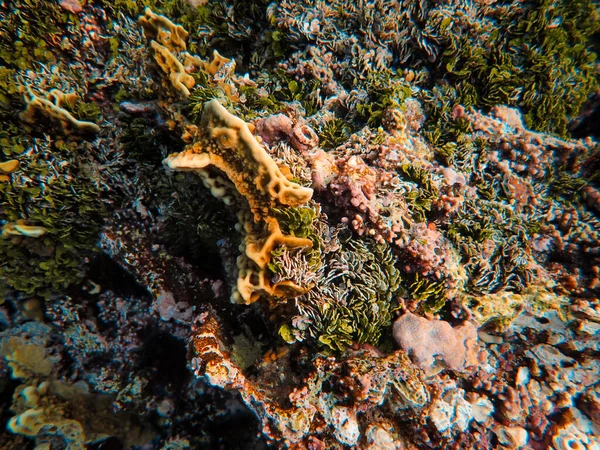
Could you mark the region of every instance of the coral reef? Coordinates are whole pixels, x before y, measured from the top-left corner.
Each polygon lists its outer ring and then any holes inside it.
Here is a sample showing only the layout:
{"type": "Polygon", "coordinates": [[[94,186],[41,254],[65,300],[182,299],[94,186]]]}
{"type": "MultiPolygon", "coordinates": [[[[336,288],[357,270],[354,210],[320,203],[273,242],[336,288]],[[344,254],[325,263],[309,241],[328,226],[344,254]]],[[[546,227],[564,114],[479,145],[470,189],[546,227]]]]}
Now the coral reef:
{"type": "Polygon", "coordinates": [[[592,122],[597,113],[599,8],[591,0],[394,2],[380,1],[92,0],[15,0],[0,4],[0,448],[179,449],[207,448],[552,449],[600,447],[600,305],[600,148],[592,122]]]}
{"type": "Polygon", "coordinates": [[[35,437],[37,446],[48,445],[54,441],[63,441],[66,448],[81,450],[85,449],[87,444],[102,441],[108,436],[120,437],[126,446],[142,444],[151,438],[150,434],[130,424],[131,420],[126,414],[112,415],[110,409],[111,399],[91,395],[81,387],[46,381],[36,386],[27,386],[22,388],[16,401],[15,411],[17,415],[11,418],[8,424],[9,431],[18,434],[35,437]]]}

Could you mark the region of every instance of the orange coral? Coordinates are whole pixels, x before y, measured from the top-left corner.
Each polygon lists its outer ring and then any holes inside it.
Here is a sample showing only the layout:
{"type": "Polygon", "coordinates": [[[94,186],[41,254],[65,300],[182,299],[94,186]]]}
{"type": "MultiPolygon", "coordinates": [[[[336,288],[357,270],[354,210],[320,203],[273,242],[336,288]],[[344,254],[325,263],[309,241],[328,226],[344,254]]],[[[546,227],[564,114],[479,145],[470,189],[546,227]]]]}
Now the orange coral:
{"type": "Polygon", "coordinates": [[[180,153],[170,155],[163,163],[174,170],[192,171],[201,176],[205,184],[215,196],[221,198],[227,204],[232,203],[231,188],[247,200],[250,211],[242,211],[237,215],[242,225],[240,230],[245,235],[244,254],[238,258],[239,273],[237,290],[232,297],[233,302],[250,303],[258,299],[261,292],[280,297],[291,290],[302,292],[301,288],[289,282],[271,285],[266,272],[266,266],[276,245],[285,245],[291,247],[312,247],[312,242],[308,239],[284,235],[274,213],[274,208],[301,206],[312,198],[312,190],[289,181],[266,151],[253,136],[245,122],[229,113],[218,101],[212,100],[204,105],[200,126],[200,139],[180,153]],[[227,179],[213,174],[207,169],[211,166],[218,169],[226,175],[227,179]]]}

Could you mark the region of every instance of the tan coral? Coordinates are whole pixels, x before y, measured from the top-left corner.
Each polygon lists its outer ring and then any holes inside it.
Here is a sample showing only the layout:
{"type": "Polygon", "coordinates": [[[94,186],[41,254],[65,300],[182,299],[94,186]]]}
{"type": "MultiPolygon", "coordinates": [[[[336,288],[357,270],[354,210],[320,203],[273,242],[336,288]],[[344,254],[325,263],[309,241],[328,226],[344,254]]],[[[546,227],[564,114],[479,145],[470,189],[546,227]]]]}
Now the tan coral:
{"type": "Polygon", "coordinates": [[[11,160],[0,163],[0,174],[5,175],[11,174],[19,168],[19,161],[17,160],[11,160]]]}
{"type": "Polygon", "coordinates": [[[53,367],[51,359],[48,357],[46,347],[29,342],[24,338],[13,337],[4,342],[0,349],[0,354],[5,360],[8,366],[11,370],[11,377],[14,379],[25,379],[33,377],[46,377],[51,374],[53,367]]]}
{"type": "Polygon", "coordinates": [[[226,199],[225,203],[230,203],[230,196],[226,183],[214,181],[220,178],[209,171],[209,167],[214,167],[224,173],[237,192],[247,200],[251,212],[238,214],[241,224],[240,230],[244,235],[244,255],[237,260],[240,273],[237,292],[231,297],[234,302],[252,303],[262,292],[272,295],[281,295],[289,289],[302,292],[300,288],[290,283],[272,286],[267,279],[265,270],[273,248],[277,245],[312,247],[312,242],[307,239],[284,235],[274,213],[274,208],[301,206],[312,198],[312,189],[301,186],[288,180],[271,157],[251,133],[246,123],[228,112],[218,101],[212,100],[204,105],[200,126],[200,139],[182,152],[170,155],[163,163],[171,169],[197,172],[215,196],[226,199]]]}
{"type": "Polygon", "coordinates": [[[113,414],[111,406],[113,399],[109,396],[89,394],[82,386],[72,386],[59,381],[45,381],[38,385],[26,386],[16,395],[12,410],[18,413],[9,420],[7,427],[11,432],[33,438],[51,435],[66,448],[74,450],[87,448],[87,444],[114,436],[125,442],[125,446],[145,444],[154,437],[152,432],[135,424],[133,415],[122,412],[113,414]]]}
{"type": "Polygon", "coordinates": [[[188,32],[180,25],[176,25],[167,18],[163,16],[153,13],[149,6],[144,9],[144,16],[140,16],[138,20],[144,29],[147,35],[152,39],[154,39],[166,47],[170,50],[186,50],[186,40],[188,36],[188,32]]]}
{"type": "Polygon", "coordinates": [[[241,100],[237,86],[244,84],[255,85],[245,78],[236,76],[235,71],[236,64],[235,60],[227,58],[219,54],[218,50],[214,50],[212,59],[208,62],[204,61],[197,57],[186,55],[189,65],[196,66],[208,76],[208,81],[211,86],[220,88],[225,94],[228,99],[238,104],[241,100]]]}
{"type": "Polygon", "coordinates": [[[182,26],[173,23],[165,17],[153,13],[150,8],[145,8],[145,14],[138,19],[145,31],[146,36],[151,40],[150,44],[154,51],[154,58],[162,70],[168,77],[171,85],[186,99],[190,94],[190,90],[195,84],[194,78],[188,74],[191,70],[203,72],[208,76],[208,81],[212,86],[221,88],[227,97],[235,102],[240,102],[240,97],[235,85],[252,83],[245,78],[239,78],[235,76],[235,60],[224,57],[214,50],[212,59],[208,62],[186,51],[186,40],[189,34],[182,26]]]}
{"type": "Polygon", "coordinates": [[[172,86],[184,97],[188,97],[190,93],[189,89],[193,87],[195,83],[193,77],[186,73],[185,69],[182,63],[178,61],[176,57],[170,52],[168,48],[155,41],[151,41],[151,46],[154,51],[154,56],[155,60],[164,73],[168,76],[172,86]]]}
{"type": "Polygon", "coordinates": [[[58,121],[61,125],[65,134],[69,134],[75,132],[93,134],[100,132],[100,127],[92,122],[78,120],[69,112],[60,106],[65,101],[69,102],[73,100],[74,94],[66,94],[56,89],[51,90],[46,96],[46,98],[38,96],[27,86],[24,86],[22,92],[27,106],[20,116],[23,121],[30,123],[35,123],[36,113],[41,113],[51,119],[58,121]]]}
{"type": "Polygon", "coordinates": [[[232,68],[230,69],[232,72],[235,67],[235,61],[227,58],[219,54],[218,50],[213,50],[213,59],[209,62],[201,62],[201,67],[203,71],[212,76],[217,75],[223,68],[229,64],[232,68]]]}
{"type": "Polygon", "coordinates": [[[306,289],[290,281],[282,281],[275,284],[271,283],[267,274],[266,266],[270,260],[271,252],[276,245],[285,245],[291,247],[312,247],[312,242],[307,239],[284,235],[275,217],[267,217],[264,223],[255,224],[250,213],[241,212],[238,216],[243,228],[242,233],[245,239],[244,252],[237,259],[238,276],[237,285],[237,292],[233,292],[232,299],[233,303],[250,303],[257,299],[260,293],[265,293],[274,297],[285,297],[295,293],[296,295],[305,293],[306,289]]]}
{"type": "Polygon", "coordinates": [[[181,56],[185,59],[185,63],[194,66],[199,64],[196,58],[185,52],[188,33],[182,26],[174,24],[167,18],[154,13],[147,6],[144,16],[140,16],[138,21],[144,29],[146,34],[151,40],[150,44],[154,52],[154,58],[161,69],[168,77],[170,83],[177,92],[186,98],[190,95],[190,90],[195,84],[194,78],[187,73],[183,64],[177,59],[177,55],[181,56]]]}

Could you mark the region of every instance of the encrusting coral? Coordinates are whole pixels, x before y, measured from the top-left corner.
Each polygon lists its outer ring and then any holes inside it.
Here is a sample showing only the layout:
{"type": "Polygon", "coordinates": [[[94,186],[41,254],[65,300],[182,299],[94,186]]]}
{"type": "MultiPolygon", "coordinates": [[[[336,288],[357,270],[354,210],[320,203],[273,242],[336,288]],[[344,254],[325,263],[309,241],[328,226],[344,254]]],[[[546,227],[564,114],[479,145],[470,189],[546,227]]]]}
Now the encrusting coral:
{"type": "Polygon", "coordinates": [[[238,259],[239,274],[236,293],[232,294],[232,300],[236,302],[251,303],[263,292],[276,296],[284,294],[289,289],[302,292],[302,288],[288,282],[271,285],[266,272],[271,253],[277,244],[292,247],[312,247],[312,240],[284,234],[274,211],[275,207],[294,207],[307,203],[312,195],[312,189],[303,187],[287,179],[270,156],[251,133],[246,123],[231,114],[215,99],[205,104],[198,130],[197,142],[187,147],[184,151],[169,156],[164,162],[170,169],[196,172],[215,196],[222,199],[227,204],[231,203],[236,193],[248,202],[249,212],[242,209],[238,216],[240,220],[240,230],[244,235],[243,254],[238,259]],[[213,166],[228,176],[226,181],[219,175],[214,175],[207,169],[213,166]],[[233,184],[234,190],[229,187],[229,183],[233,184]]]}
{"type": "Polygon", "coordinates": [[[477,342],[477,327],[467,321],[456,327],[452,327],[448,322],[437,320],[431,321],[407,312],[395,321],[393,327],[393,336],[398,345],[410,355],[422,369],[431,372],[436,370],[435,364],[439,363],[448,368],[459,371],[463,371],[468,368],[479,365],[478,355],[479,349],[477,342]]]}
{"type": "Polygon", "coordinates": [[[145,10],[145,15],[139,18],[139,22],[143,27],[147,35],[151,38],[150,45],[154,52],[154,58],[161,69],[168,78],[172,86],[181,96],[186,97],[190,95],[190,89],[195,85],[195,81],[193,77],[187,73],[183,64],[179,61],[174,53],[179,53],[188,60],[192,57],[186,52],[186,40],[189,33],[179,25],[175,25],[165,17],[154,14],[148,6],[145,10]]]}
{"type": "Polygon", "coordinates": [[[53,381],[46,381],[36,385],[25,386],[21,389],[16,400],[16,415],[10,419],[7,428],[14,433],[36,438],[37,443],[41,446],[44,441],[52,441],[54,436],[63,442],[66,448],[77,450],[83,450],[90,444],[104,440],[109,436],[117,436],[129,445],[138,445],[148,441],[152,433],[135,424],[132,417],[127,414],[113,415],[110,410],[111,398],[91,395],[83,386],[70,386],[64,383],[53,381]]]}
{"type": "Polygon", "coordinates": [[[197,376],[204,377],[212,385],[240,392],[243,400],[255,413],[261,422],[263,434],[274,444],[300,445],[312,431],[316,424],[323,423],[332,433],[336,440],[346,445],[356,445],[361,437],[361,428],[370,422],[366,417],[377,416],[377,409],[385,405],[396,413],[407,416],[423,414],[430,394],[421,379],[422,375],[401,349],[386,357],[374,354],[367,350],[339,362],[332,358],[320,358],[315,361],[313,372],[298,385],[293,387],[283,402],[270,397],[263,387],[256,386],[231,359],[219,338],[220,334],[219,325],[210,313],[204,311],[197,321],[192,339],[194,355],[191,365],[197,376]],[[339,377],[345,377],[343,392],[329,392],[322,387],[339,377]],[[352,406],[347,406],[347,398],[353,398],[352,406]]]}
{"type": "Polygon", "coordinates": [[[52,327],[36,322],[27,322],[16,330],[0,332],[0,349],[2,368],[9,367],[11,380],[23,382],[14,392],[11,411],[15,414],[7,422],[7,428],[10,432],[35,439],[37,445],[62,445],[66,448],[85,449],[87,444],[104,441],[108,436],[114,436],[134,446],[152,439],[152,432],[149,427],[140,425],[132,415],[126,412],[115,414],[112,410],[113,398],[109,395],[92,394],[85,382],[74,383],[58,380],[59,366],[63,358],[55,341],[51,336],[52,327]]]}

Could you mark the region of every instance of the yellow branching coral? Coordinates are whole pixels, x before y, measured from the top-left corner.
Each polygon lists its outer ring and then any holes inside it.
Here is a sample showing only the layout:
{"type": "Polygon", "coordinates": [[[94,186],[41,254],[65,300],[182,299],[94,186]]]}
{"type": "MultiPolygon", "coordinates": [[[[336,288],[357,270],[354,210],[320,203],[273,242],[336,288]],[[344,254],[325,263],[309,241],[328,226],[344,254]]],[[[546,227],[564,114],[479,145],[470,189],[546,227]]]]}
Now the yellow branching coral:
{"type": "Polygon", "coordinates": [[[190,93],[189,89],[193,87],[195,83],[193,77],[186,73],[185,68],[168,49],[168,48],[160,44],[155,41],[151,41],[151,46],[154,51],[154,56],[155,60],[159,66],[168,77],[172,85],[179,93],[185,97],[189,97],[190,93]]]}
{"type": "Polygon", "coordinates": [[[76,98],[76,94],[66,94],[56,89],[51,90],[46,96],[46,98],[38,96],[27,86],[24,86],[22,92],[27,106],[20,116],[23,121],[30,123],[34,123],[36,113],[41,113],[53,120],[58,121],[61,125],[65,134],[69,134],[72,132],[95,134],[100,131],[100,127],[92,122],[82,121],[77,120],[70,112],[60,106],[64,102],[71,102],[76,98]]]}
{"type": "Polygon", "coordinates": [[[185,52],[188,33],[182,26],[174,24],[165,17],[154,14],[150,8],[146,8],[144,16],[140,16],[139,22],[145,30],[146,34],[151,40],[150,44],[154,52],[154,58],[161,69],[168,77],[169,81],[176,91],[186,98],[190,95],[190,89],[194,86],[195,82],[192,76],[187,73],[184,66],[177,58],[175,52],[182,52],[187,64],[196,65],[196,58],[185,52]]]}
{"type": "Polygon", "coordinates": [[[274,161],[253,135],[245,122],[229,113],[216,99],[205,103],[199,127],[199,139],[180,153],[174,154],[165,159],[164,164],[171,169],[196,172],[215,196],[223,199],[228,204],[232,199],[229,186],[233,185],[236,192],[247,200],[249,211],[241,211],[238,215],[241,225],[240,230],[244,235],[244,253],[238,259],[239,276],[237,290],[232,296],[233,302],[252,303],[263,293],[276,296],[284,295],[288,290],[303,291],[291,282],[272,285],[268,279],[266,266],[276,245],[312,247],[312,242],[308,239],[284,235],[274,212],[274,208],[295,207],[307,203],[312,197],[312,189],[303,187],[288,180],[274,161]],[[227,180],[210,172],[209,167],[217,168],[227,176],[227,180]]]}
{"type": "Polygon", "coordinates": [[[172,23],[168,18],[155,14],[149,7],[145,7],[144,16],[140,16],[139,21],[149,38],[154,39],[166,47],[170,50],[186,50],[186,40],[189,34],[182,26],[172,23]]]}

